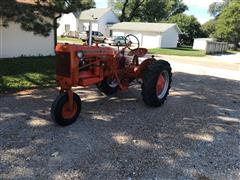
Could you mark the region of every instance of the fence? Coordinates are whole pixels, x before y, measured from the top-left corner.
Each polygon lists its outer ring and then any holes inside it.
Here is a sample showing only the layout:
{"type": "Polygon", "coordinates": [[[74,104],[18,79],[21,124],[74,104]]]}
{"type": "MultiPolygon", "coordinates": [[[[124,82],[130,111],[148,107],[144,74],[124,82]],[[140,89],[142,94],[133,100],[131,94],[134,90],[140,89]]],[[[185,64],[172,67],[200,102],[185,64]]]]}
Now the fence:
{"type": "Polygon", "coordinates": [[[206,52],[206,54],[211,54],[222,53],[228,50],[228,44],[225,42],[218,42],[211,40],[213,39],[207,38],[197,38],[199,39],[194,39],[194,42],[193,49],[198,49],[207,51],[206,52]]]}
{"type": "Polygon", "coordinates": [[[221,42],[207,41],[206,48],[206,54],[213,54],[226,52],[228,49],[228,44],[225,42],[221,42]]]}

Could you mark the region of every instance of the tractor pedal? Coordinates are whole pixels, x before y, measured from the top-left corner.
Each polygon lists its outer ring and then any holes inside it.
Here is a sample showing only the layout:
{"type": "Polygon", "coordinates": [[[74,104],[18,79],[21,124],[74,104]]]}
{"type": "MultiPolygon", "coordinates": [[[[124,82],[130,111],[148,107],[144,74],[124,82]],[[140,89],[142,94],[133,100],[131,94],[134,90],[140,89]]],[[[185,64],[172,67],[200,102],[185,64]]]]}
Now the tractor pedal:
{"type": "Polygon", "coordinates": [[[128,79],[122,79],[121,82],[121,86],[120,87],[122,91],[124,91],[128,90],[129,84],[129,83],[128,79]]]}

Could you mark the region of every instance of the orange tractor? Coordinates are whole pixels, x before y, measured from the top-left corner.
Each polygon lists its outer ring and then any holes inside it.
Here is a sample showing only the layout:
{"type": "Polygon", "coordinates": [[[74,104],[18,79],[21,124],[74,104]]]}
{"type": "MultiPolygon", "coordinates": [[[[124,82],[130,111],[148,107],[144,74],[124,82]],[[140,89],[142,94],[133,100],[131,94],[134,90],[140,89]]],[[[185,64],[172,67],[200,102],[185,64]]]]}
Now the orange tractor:
{"type": "Polygon", "coordinates": [[[96,85],[100,91],[108,95],[115,93],[119,90],[127,90],[130,84],[134,82],[141,83],[143,101],[148,105],[154,107],[162,106],[167,97],[169,92],[172,76],[170,64],[166,61],[162,60],[156,60],[153,56],[142,61],[141,60],[147,53],[147,49],[143,48],[139,48],[139,40],[133,35],[127,35],[125,39],[127,45],[120,50],[115,50],[110,47],[101,47],[96,44],[95,46],[81,45],[58,44],[56,47],[56,54],[57,58],[56,63],[56,80],[61,89],[59,95],[52,104],[51,113],[52,119],[58,124],[62,126],[70,125],[76,121],[81,111],[81,99],[77,94],[73,92],[72,87],[81,86],[86,87],[92,85],[96,85]],[[125,52],[128,48],[129,52],[125,52]]]}

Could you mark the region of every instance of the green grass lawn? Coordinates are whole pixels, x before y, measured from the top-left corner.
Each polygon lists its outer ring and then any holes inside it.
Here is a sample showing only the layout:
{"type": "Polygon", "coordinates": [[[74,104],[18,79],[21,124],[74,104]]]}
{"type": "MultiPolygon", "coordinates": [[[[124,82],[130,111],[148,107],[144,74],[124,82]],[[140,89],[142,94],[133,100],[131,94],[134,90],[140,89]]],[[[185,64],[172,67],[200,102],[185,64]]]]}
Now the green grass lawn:
{"type": "Polygon", "coordinates": [[[227,53],[232,53],[233,54],[240,53],[240,50],[234,50],[236,51],[232,50],[228,50],[227,53]]]}
{"type": "Polygon", "coordinates": [[[61,37],[60,36],[57,38],[58,42],[65,42],[77,44],[83,44],[83,41],[80,39],[75,38],[61,37]]]}
{"type": "Polygon", "coordinates": [[[152,54],[161,54],[168,55],[185,56],[193,56],[202,57],[206,55],[205,52],[206,51],[200,50],[195,50],[190,47],[177,47],[179,48],[163,49],[164,48],[160,49],[160,48],[149,49],[149,53],[152,54]]]}
{"type": "Polygon", "coordinates": [[[12,92],[25,89],[29,89],[39,87],[49,87],[56,86],[55,76],[55,72],[54,57],[39,57],[37,58],[24,58],[6,59],[0,60],[0,93],[7,92],[12,92]]]}

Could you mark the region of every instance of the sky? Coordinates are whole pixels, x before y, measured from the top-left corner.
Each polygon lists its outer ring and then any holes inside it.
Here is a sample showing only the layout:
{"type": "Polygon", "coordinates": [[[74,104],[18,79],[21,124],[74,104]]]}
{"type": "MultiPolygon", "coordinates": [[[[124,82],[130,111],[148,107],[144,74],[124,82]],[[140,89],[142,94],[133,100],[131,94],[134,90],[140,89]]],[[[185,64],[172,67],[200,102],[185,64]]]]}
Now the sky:
{"type": "MultiPolygon", "coordinates": [[[[223,0],[183,0],[183,2],[187,5],[189,10],[185,12],[186,14],[190,15],[194,15],[202,25],[204,23],[206,22],[210,19],[212,18],[208,13],[208,8],[211,3],[216,2],[220,2],[223,0]]],[[[107,0],[95,0],[97,9],[98,8],[106,8],[107,6],[107,0]]]]}

